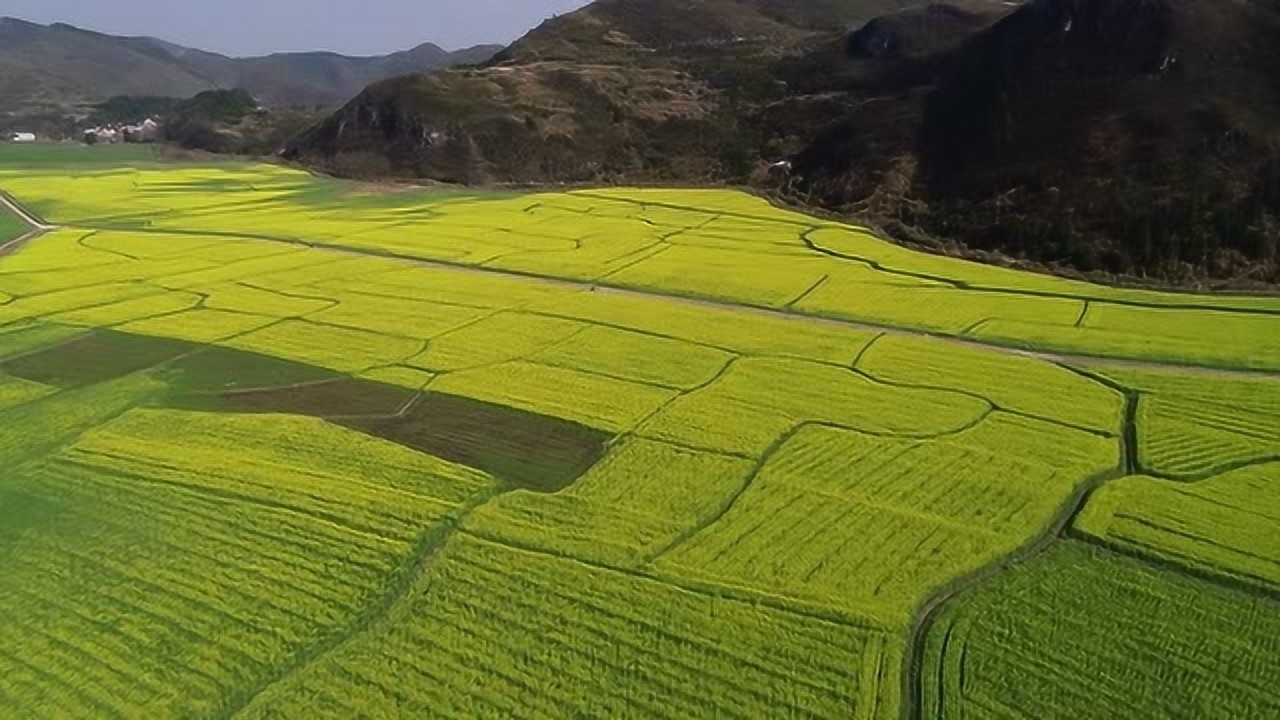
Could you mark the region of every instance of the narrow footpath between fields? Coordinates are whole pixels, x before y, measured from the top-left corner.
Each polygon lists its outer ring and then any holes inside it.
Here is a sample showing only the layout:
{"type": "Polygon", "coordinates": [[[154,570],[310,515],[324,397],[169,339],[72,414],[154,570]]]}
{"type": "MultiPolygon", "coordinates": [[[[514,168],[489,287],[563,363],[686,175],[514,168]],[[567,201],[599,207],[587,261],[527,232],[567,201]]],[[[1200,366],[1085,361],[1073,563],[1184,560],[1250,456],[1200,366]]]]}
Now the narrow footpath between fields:
{"type": "Polygon", "coordinates": [[[0,191],[0,204],[5,208],[24,222],[30,227],[30,231],[0,246],[0,258],[16,251],[28,242],[47,232],[57,229],[56,226],[47,225],[16,203],[11,196],[4,192],[0,191]]]}
{"type": "MultiPolygon", "coordinates": [[[[1219,368],[1185,363],[1130,359],[1078,353],[1060,353],[1031,350],[939,332],[864,321],[847,320],[746,303],[701,298],[636,289],[600,281],[582,281],[517,270],[487,268],[458,262],[426,259],[392,251],[354,248],[330,243],[261,234],[174,229],[129,228],[127,232],[172,235],[186,235],[260,241],[310,248],[349,255],[390,259],[425,267],[457,271],[492,277],[516,278],[589,292],[607,293],[627,297],[654,299],[713,309],[752,313],[764,316],[858,330],[930,338],[972,348],[986,349],[1004,354],[1037,359],[1055,364],[1110,365],[1136,369],[1161,370],[1217,376],[1280,380],[1279,371],[1219,368]]],[[[62,228],[111,232],[120,229],[84,224],[48,225],[24,209],[7,193],[0,191],[0,201],[32,226],[33,232],[0,248],[0,256],[13,251],[45,233],[62,228]]]]}

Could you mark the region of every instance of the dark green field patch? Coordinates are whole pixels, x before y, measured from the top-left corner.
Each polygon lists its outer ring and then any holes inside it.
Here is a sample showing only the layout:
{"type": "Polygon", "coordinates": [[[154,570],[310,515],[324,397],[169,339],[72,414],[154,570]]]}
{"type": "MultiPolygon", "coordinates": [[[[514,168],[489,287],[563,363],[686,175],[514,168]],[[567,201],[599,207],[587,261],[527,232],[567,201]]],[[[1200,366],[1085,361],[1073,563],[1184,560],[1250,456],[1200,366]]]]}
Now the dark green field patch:
{"type": "Polygon", "coordinates": [[[110,166],[131,163],[155,163],[155,152],[151,146],[135,144],[88,146],[73,144],[51,144],[47,143],[15,144],[0,144],[0,164],[7,166],[38,167],[42,168],[57,167],[76,168],[84,166],[110,166]]]}
{"type": "Polygon", "coordinates": [[[455,462],[485,471],[516,487],[541,492],[555,492],[571,484],[603,456],[610,434],[567,421],[472,399],[429,392],[401,417],[375,420],[338,420],[339,424],[455,462]]]}
{"type": "Polygon", "coordinates": [[[1075,541],[1061,543],[946,605],[929,631],[923,667],[922,717],[940,720],[955,718],[1016,717],[1071,720],[1077,718],[1280,718],[1280,603],[1262,594],[1215,584],[1075,541]]]}
{"type": "Polygon", "coordinates": [[[0,245],[26,234],[30,229],[26,222],[19,217],[4,206],[0,206],[0,245]]]}
{"type": "Polygon", "coordinates": [[[14,487],[0,487],[0,554],[7,547],[11,547],[22,534],[45,525],[61,511],[61,506],[50,499],[26,492],[22,489],[14,487]]]}
{"type": "Polygon", "coordinates": [[[86,333],[85,329],[47,323],[37,323],[0,328],[0,361],[56,344],[86,333]]]}
{"type": "MultiPolygon", "coordinates": [[[[569,486],[602,457],[612,434],[569,421],[476,400],[352,378],[325,369],[246,351],[132,334],[103,329],[0,362],[0,372],[19,378],[65,388],[84,387],[155,367],[155,376],[170,387],[166,397],[153,402],[171,408],[232,413],[277,413],[315,417],[425,453],[485,471],[516,487],[551,493],[569,486]]],[[[39,347],[42,339],[60,339],[56,333],[34,336],[21,345],[39,347]]],[[[24,328],[13,333],[50,331],[24,328]]]]}
{"type": "Polygon", "coordinates": [[[336,372],[318,367],[247,351],[215,346],[208,346],[171,364],[166,369],[165,379],[177,393],[208,393],[215,394],[255,389],[271,389],[311,383],[340,380],[347,377],[336,372]]]}
{"type": "Polygon", "coordinates": [[[114,379],[170,361],[198,347],[189,342],[136,335],[108,330],[99,330],[66,342],[0,362],[0,371],[15,377],[64,388],[79,387],[114,379]]]}
{"type": "Polygon", "coordinates": [[[328,418],[360,416],[390,416],[399,413],[419,395],[415,390],[369,381],[350,379],[342,379],[293,386],[223,394],[221,398],[228,408],[241,412],[283,413],[328,418]]]}

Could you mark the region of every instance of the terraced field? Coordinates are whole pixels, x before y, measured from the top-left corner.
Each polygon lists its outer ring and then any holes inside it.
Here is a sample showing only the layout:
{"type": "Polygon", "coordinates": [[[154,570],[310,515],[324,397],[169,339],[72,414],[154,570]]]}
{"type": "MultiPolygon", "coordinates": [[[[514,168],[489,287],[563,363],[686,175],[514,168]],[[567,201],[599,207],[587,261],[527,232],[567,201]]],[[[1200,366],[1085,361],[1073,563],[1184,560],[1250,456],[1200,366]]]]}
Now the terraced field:
{"type": "Polygon", "coordinates": [[[262,165],[178,166],[62,153],[0,158],[0,186],[49,229],[0,261],[0,612],[18,620],[0,626],[0,717],[905,717],[1274,717],[1280,710],[1280,549],[1274,538],[1280,443],[1280,299],[1183,295],[1108,288],[907,252],[859,228],[797,215],[736,192],[613,189],[552,194],[483,194],[356,186],[262,165]]]}

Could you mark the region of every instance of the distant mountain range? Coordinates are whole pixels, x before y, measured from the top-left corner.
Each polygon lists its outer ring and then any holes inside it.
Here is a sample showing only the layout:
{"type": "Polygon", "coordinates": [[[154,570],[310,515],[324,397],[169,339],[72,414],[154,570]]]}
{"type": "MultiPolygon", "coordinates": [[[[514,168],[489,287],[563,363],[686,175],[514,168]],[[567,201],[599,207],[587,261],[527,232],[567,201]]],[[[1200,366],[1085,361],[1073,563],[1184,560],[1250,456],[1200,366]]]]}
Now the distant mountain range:
{"type": "Polygon", "coordinates": [[[599,0],[581,10],[550,20],[480,66],[402,77],[375,83],[327,120],[295,139],[287,155],[340,174],[421,176],[466,183],[747,183],[800,202],[870,219],[900,239],[948,252],[991,258],[988,254],[1103,275],[1155,277],[1174,282],[1280,283],[1280,0],[599,0]]]}
{"type": "Polygon", "coordinates": [[[234,58],[145,37],[117,37],[61,24],[41,25],[7,17],[0,19],[0,107],[6,110],[62,107],[94,103],[119,95],[189,97],[205,90],[243,88],[264,104],[275,106],[337,106],[353,97],[370,84],[392,76],[425,72],[452,65],[483,62],[502,47],[481,45],[452,53],[430,43],[386,56],[352,57],[328,52],[284,53],[252,58],[234,58]]]}

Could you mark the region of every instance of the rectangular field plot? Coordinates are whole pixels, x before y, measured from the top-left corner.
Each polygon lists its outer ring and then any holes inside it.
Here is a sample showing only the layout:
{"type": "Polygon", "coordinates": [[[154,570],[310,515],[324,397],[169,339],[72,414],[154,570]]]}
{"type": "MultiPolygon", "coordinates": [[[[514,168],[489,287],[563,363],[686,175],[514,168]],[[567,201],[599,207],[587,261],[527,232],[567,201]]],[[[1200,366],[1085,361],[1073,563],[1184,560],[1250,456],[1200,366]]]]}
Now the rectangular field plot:
{"type": "Polygon", "coordinates": [[[432,371],[450,371],[463,370],[528,358],[570,338],[586,329],[587,325],[569,320],[515,312],[500,312],[432,339],[425,352],[411,359],[408,364],[432,371]]]}
{"type": "Polygon", "coordinates": [[[1074,527],[1079,531],[1118,548],[1185,565],[1207,573],[1217,574],[1280,590],[1280,480],[1280,463],[1270,463],[1240,469],[1196,483],[1180,483],[1136,476],[1111,483],[1093,495],[1074,527]]]}
{"type": "Polygon", "coordinates": [[[494,500],[469,517],[465,527],[481,534],[507,539],[518,545],[538,547],[561,554],[617,565],[636,566],[719,512],[754,472],[754,461],[691,451],[637,438],[613,448],[609,455],[568,488],[552,496],[517,492],[494,500]]]}
{"type": "Polygon", "coordinates": [[[743,358],[735,361],[717,381],[705,388],[682,396],[664,407],[636,430],[643,436],[731,454],[760,455],[785,431],[803,422],[821,422],[873,433],[898,434],[909,437],[927,437],[961,431],[985,418],[992,408],[989,402],[947,389],[924,389],[897,387],[874,382],[846,368],[785,358],[743,358]]]}
{"type": "Polygon", "coordinates": [[[21,321],[32,321],[66,312],[101,307],[136,298],[160,295],[163,290],[137,282],[122,282],[80,286],[21,297],[0,307],[0,323],[6,324],[21,321]]]}
{"type": "Polygon", "coordinates": [[[481,309],[436,303],[421,302],[407,299],[333,292],[336,305],[312,314],[308,318],[324,323],[383,333],[390,335],[420,339],[431,338],[479,320],[489,313],[481,309]]]}
{"type": "Polygon", "coordinates": [[[965,335],[994,321],[1023,321],[1036,324],[1070,324],[1079,316],[1084,306],[1083,301],[1067,298],[1052,298],[984,293],[942,286],[913,287],[896,284],[869,284],[847,285],[838,281],[823,286],[795,305],[795,309],[812,314],[887,325],[920,328],[955,335],[965,335]]]}
{"type": "MultiPolygon", "coordinates": [[[[156,396],[165,389],[163,384],[150,378],[135,375],[86,387],[65,390],[11,405],[0,411],[0,427],[6,430],[0,434],[0,467],[13,472],[25,463],[37,461],[46,453],[54,450],[73,440],[79,435],[116,416],[130,408],[156,396]]],[[[4,476],[0,472],[0,484],[4,476]]]]}
{"type": "Polygon", "coordinates": [[[410,538],[429,523],[491,485],[492,479],[480,472],[310,418],[282,416],[256,416],[157,410],[137,410],[88,433],[60,457],[159,484],[178,486],[191,492],[230,495],[300,513],[333,518],[393,538],[410,538]],[[183,435],[175,437],[173,428],[183,428],[183,435]]]}
{"type": "MultiPolygon", "coordinates": [[[[342,378],[329,381],[321,381],[269,388],[234,390],[217,395],[216,410],[263,414],[284,414],[310,416],[329,420],[391,417],[397,417],[409,411],[420,395],[416,390],[400,386],[353,379],[342,378]]],[[[195,395],[180,399],[194,403],[195,408],[214,399],[206,396],[195,395]]]]}
{"type": "Polygon", "coordinates": [[[195,309],[182,312],[139,320],[119,326],[120,331],[136,334],[185,340],[197,343],[209,343],[226,340],[260,329],[275,322],[275,318],[236,312],[208,309],[195,309]]]}
{"type": "Polygon", "coordinates": [[[1267,364],[1267,359],[1280,359],[1280,314],[1249,314],[1218,311],[1134,307],[1095,303],[1082,324],[1083,329],[1100,331],[1112,336],[1128,336],[1138,342],[1149,343],[1149,352],[1156,357],[1165,356],[1171,359],[1189,359],[1197,355],[1217,355],[1223,365],[1249,367],[1256,363],[1267,364]],[[1187,357],[1176,357],[1174,347],[1181,347],[1187,357]]]}
{"type": "Polygon", "coordinates": [[[896,719],[899,649],[895,642],[876,632],[679,590],[654,581],[490,543],[463,535],[453,537],[403,603],[384,621],[264,692],[240,716],[246,718],[385,716],[483,718],[552,717],[756,718],[761,707],[785,717],[896,719]]]}
{"type": "MultiPolygon", "coordinates": [[[[319,297],[310,297],[294,294],[286,294],[261,288],[250,284],[230,282],[198,289],[208,297],[204,307],[211,309],[282,318],[297,318],[333,307],[338,301],[319,297]]],[[[326,294],[317,291],[316,296],[326,294]]]]}
{"type": "Polygon", "coordinates": [[[929,632],[924,662],[923,718],[1026,718],[1072,720],[1079,718],[1271,718],[1280,716],[1280,607],[1274,600],[1190,578],[1079,543],[1065,543],[948,603],[929,632]]]}
{"type": "Polygon", "coordinates": [[[1142,394],[1138,417],[1139,458],[1142,472],[1188,479],[1208,477],[1241,464],[1280,457],[1280,382],[1270,378],[1245,378],[1111,368],[1103,371],[1107,377],[1142,394]]]}
{"type": "Polygon", "coordinates": [[[107,330],[99,330],[49,347],[0,362],[0,371],[29,380],[62,387],[78,387],[117,378],[166,363],[196,349],[192,344],[177,340],[149,337],[107,330]]]}
{"type": "Polygon", "coordinates": [[[201,301],[201,297],[190,293],[174,291],[170,292],[159,291],[155,294],[92,307],[83,308],[44,317],[48,321],[62,324],[92,327],[101,327],[122,324],[132,321],[179,313],[197,307],[201,301]]]}
{"type": "Polygon", "coordinates": [[[42,398],[57,391],[54,387],[31,381],[0,374],[0,410],[42,398]]]}
{"type": "Polygon", "coordinates": [[[1190,311],[1161,310],[1170,316],[1155,328],[1182,327],[1178,334],[1163,335],[1119,324],[1076,326],[1071,322],[1056,318],[1043,320],[997,318],[974,329],[969,337],[998,344],[1041,350],[1076,353],[1101,357],[1145,360],[1201,366],[1274,371],[1280,370],[1280,352],[1274,338],[1280,336],[1280,315],[1253,315],[1222,313],[1205,313],[1198,315],[1190,311]],[[1208,324],[1220,324],[1224,326],[1202,335],[1196,331],[1208,324]]]}
{"type": "Polygon", "coordinates": [[[431,392],[420,397],[397,416],[380,418],[339,417],[335,421],[353,429],[487,472],[513,487],[550,493],[568,486],[601,458],[610,437],[608,433],[556,418],[463,397],[431,392]]]}
{"type": "Polygon", "coordinates": [[[174,393],[214,394],[255,389],[287,387],[342,379],[344,376],[332,370],[262,354],[215,345],[206,345],[169,363],[161,375],[174,393]]]}
{"type": "Polygon", "coordinates": [[[823,277],[829,266],[821,256],[790,258],[784,263],[765,255],[737,250],[676,246],[609,276],[608,283],[631,288],[657,290],[672,294],[726,300],[750,305],[781,308],[802,295],[823,277]]]}
{"type": "Polygon", "coordinates": [[[302,362],[342,372],[357,372],[380,366],[399,364],[419,353],[424,345],[421,341],[400,337],[394,337],[366,331],[295,320],[288,320],[249,334],[236,337],[226,344],[231,347],[302,362]]]}
{"type": "Polygon", "coordinates": [[[765,355],[795,357],[842,364],[850,364],[864,346],[875,337],[874,333],[819,321],[801,321],[781,315],[714,307],[672,298],[645,297],[640,295],[612,292],[587,292],[563,296],[535,307],[539,311],[662,336],[725,351],[749,355],[765,355]]]}
{"type": "Polygon", "coordinates": [[[706,383],[718,375],[734,356],[726,352],[674,340],[601,326],[591,326],[568,341],[556,345],[532,357],[537,362],[668,387],[687,389],[706,383]]]}
{"type": "Polygon", "coordinates": [[[513,407],[527,411],[561,418],[610,432],[621,432],[631,428],[642,419],[675,397],[677,391],[655,386],[615,379],[572,370],[525,362],[513,362],[452,373],[442,377],[433,384],[433,390],[513,407]]]}
{"type": "Polygon", "coordinates": [[[0,627],[6,712],[28,717],[215,716],[320,639],[344,634],[367,608],[379,602],[392,578],[416,557],[458,504],[489,488],[483,475],[338,429],[324,430],[307,421],[232,419],[155,411],[135,412],[92,433],[57,456],[0,480],[0,533],[7,570],[0,579],[0,613],[20,620],[0,627]]]}
{"type": "Polygon", "coordinates": [[[1013,551],[1048,525],[1087,478],[1117,464],[1117,444],[1091,435],[1017,417],[998,414],[963,434],[926,441],[877,437],[810,424],[792,435],[769,457],[749,487],[718,518],[661,557],[656,566],[666,572],[747,587],[869,615],[890,626],[906,625],[915,607],[937,587],[1013,551]]]}
{"type": "Polygon", "coordinates": [[[85,329],[81,328],[43,323],[0,326],[0,360],[10,359],[23,354],[36,351],[71,339],[86,333],[85,329]]]}
{"type": "Polygon", "coordinates": [[[878,340],[861,358],[858,368],[881,380],[903,385],[945,388],[973,393],[986,398],[1002,409],[1094,431],[1118,435],[1124,411],[1124,395],[1100,383],[1041,360],[981,349],[945,341],[888,334],[878,340]]]}

